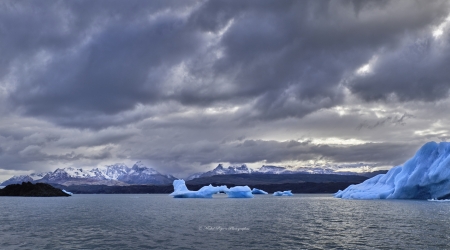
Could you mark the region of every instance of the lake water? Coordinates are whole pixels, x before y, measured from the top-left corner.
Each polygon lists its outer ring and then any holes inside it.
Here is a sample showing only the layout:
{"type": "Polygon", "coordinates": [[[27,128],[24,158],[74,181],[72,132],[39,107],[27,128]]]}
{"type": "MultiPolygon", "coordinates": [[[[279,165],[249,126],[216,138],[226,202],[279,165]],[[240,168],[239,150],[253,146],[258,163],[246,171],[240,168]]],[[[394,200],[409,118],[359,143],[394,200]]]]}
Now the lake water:
{"type": "Polygon", "coordinates": [[[252,199],[230,199],[223,195],[217,195],[212,199],[174,199],[167,195],[150,194],[146,195],[75,195],[71,197],[43,198],[11,197],[0,197],[0,249],[450,249],[450,203],[403,200],[344,200],[332,198],[331,195],[304,195],[296,194],[292,197],[274,197],[270,195],[258,196],[252,199]]]}

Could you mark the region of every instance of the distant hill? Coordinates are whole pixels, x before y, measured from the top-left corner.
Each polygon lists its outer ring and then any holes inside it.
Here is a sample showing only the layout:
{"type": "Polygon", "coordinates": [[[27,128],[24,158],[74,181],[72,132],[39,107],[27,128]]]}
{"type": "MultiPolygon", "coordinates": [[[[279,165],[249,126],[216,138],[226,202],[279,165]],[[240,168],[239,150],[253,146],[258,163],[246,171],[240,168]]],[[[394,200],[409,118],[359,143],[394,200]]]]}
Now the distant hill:
{"type": "Polygon", "coordinates": [[[186,184],[189,185],[206,185],[213,184],[222,185],[224,184],[241,185],[275,184],[294,183],[302,183],[306,182],[317,183],[342,182],[349,183],[360,183],[364,181],[369,178],[364,176],[350,175],[322,174],[235,174],[233,175],[217,175],[209,177],[203,177],[187,181],[186,184]]]}
{"type": "Polygon", "coordinates": [[[33,184],[30,182],[24,182],[21,184],[13,184],[9,185],[2,189],[0,189],[0,196],[16,196],[39,197],[50,197],[63,196],[65,197],[70,195],[64,192],[60,189],[54,187],[48,184],[42,183],[33,184]]]}

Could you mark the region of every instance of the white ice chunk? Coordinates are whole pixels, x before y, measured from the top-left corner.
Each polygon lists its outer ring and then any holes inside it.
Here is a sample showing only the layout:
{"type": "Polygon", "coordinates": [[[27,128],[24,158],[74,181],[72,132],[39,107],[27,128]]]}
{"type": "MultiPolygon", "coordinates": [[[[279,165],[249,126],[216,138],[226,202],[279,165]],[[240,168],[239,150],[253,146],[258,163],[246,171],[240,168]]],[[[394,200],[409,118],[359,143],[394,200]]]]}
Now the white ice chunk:
{"type": "Polygon", "coordinates": [[[269,194],[263,190],[257,189],[258,188],[253,188],[252,190],[252,194],[269,194]]]}
{"type": "Polygon", "coordinates": [[[70,195],[73,195],[73,193],[65,190],[63,188],[62,190],[63,192],[70,195]]]}
{"type": "Polygon", "coordinates": [[[422,146],[412,158],[400,166],[394,167],[385,174],[381,174],[369,179],[358,185],[351,185],[342,191],[338,191],[334,196],[337,198],[352,199],[429,199],[433,198],[438,199],[443,199],[450,198],[450,142],[444,142],[439,143],[433,142],[429,142],[422,146]]]}
{"type": "Polygon", "coordinates": [[[287,190],[289,191],[285,191],[281,192],[283,191],[278,191],[274,192],[273,196],[293,196],[292,192],[290,191],[292,190],[287,190]]]}

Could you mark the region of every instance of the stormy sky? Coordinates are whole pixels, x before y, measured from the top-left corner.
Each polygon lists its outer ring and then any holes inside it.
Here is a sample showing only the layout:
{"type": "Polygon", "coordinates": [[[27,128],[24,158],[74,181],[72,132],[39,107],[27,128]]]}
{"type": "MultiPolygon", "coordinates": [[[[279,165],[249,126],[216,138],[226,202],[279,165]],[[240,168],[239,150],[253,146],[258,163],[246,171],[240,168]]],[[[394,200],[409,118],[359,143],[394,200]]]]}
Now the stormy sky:
{"type": "Polygon", "coordinates": [[[53,170],[59,167],[78,167],[89,168],[122,162],[130,165],[139,160],[161,172],[181,177],[196,172],[210,170],[218,164],[246,164],[255,168],[265,165],[297,167],[369,168],[386,169],[404,162],[426,141],[448,141],[450,118],[450,1],[286,1],[245,0],[233,1],[135,1],[50,1],[1,1],[0,10],[0,179],[7,179],[13,175],[53,170]]]}

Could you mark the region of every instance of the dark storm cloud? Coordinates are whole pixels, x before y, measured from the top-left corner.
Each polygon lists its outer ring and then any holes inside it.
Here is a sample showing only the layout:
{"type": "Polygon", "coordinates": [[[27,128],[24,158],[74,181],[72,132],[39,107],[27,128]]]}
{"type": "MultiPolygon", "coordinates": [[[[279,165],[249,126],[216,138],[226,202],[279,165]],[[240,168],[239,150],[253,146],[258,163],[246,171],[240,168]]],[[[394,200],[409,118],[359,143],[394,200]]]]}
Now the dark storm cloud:
{"type": "Polygon", "coordinates": [[[219,45],[223,51],[223,57],[213,62],[215,75],[232,76],[230,81],[235,90],[231,95],[257,99],[251,113],[262,119],[284,118],[289,116],[300,117],[322,108],[331,107],[342,102],[343,98],[340,82],[348,73],[364,63],[378,50],[385,47],[396,47],[405,31],[415,34],[448,13],[438,1],[431,5],[419,3],[415,5],[372,1],[363,3],[316,1],[273,1],[243,2],[209,1],[191,16],[193,24],[207,31],[218,32],[229,24],[230,26],[223,36],[219,45]],[[354,3],[355,14],[349,11],[354,3]]]}
{"type": "Polygon", "coordinates": [[[42,152],[42,147],[37,145],[28,145],[23,149],[19,151],[15,151],[15,149],[6,150],[0,154],[1,169],[18,170],[24,170],[35,169],[36,171],[49,170],[54,169],[54,165],[59,163],[63,163],[67,164],[71,162],[83,160],[102,160],[110,158],[112,156],[108,149],[103,150],[102,152],[96,153],[90,153],[84,154],[72,152],[60,154],[51,154],[42,152]]]}
{"type": "MultiPolygon", "coordinates": [[[[145,21],[146,15],[156,14],[158,10],[150,7],[148,12],[138,11],[135,16],[122,15],[120,2],[112,2],[119,4],[115,8],[97,13],[77,12],[77,8],[71,9],[67,6],[51,6],[65,12],[75,20],[68,20],[58,12],[49,23],[40,23],[40,36],[45,37],[56,36],[55,41],[41,40],[30,34],[35,47],[20,63],[26,63],[25,60],[33,60],[25,75],[20,74],[18,83],[11,94],[10,99],[13,104],[23,108],[26,115],[41,116],[62,125],[83,127],[87,126],[98,127],[110,122],[113,126],[125,123],[113,115],[132,109],[139,103],[144,104],[157,102],[160,97],[161,77],[166,74],[167,67],[179,61],[191,51],[202,45],[196,33],[184,28],[183,20],[175,16],[163,16],[150,23],[145,21]],[[91,23],[83,24],[84,28],[77,29],[78,19],[92,19],[91,23]],[[62,35],[52,30],[67,29],[62,35]],[[59,40],[70,40],[72,43],[66,44],[59,40]],[[70,33],[70,39],[65,36],[65,32],[70,33]],[[99,125],[97,120],[103,120],[103,124],[99,125]],[[61,27],[65,22],[69,22],[66,27],[61,27]],[[107,122],[102,116],[109,118],[107,122]]],[[[28,37],[16,37],[13,30],[9,35],[18,40],[27,40],[28,37]]],[[[32,16],[44,13],[32,13],[29,22],[33,21],[32,16]]],[[[133,122],[130,118],[126,123],[133,122]]],[[[143,5],[139,9],[148,7],[143,5]]],[[[22,50],[22,46],[16,49],[22,50]]]]}
{"type": "MultiPolygon", "coordinates": [[[[1,77],[10,79],[16,83],[9,92],[9,103],[23,114],[43,118],[62,126],[99,129],[110,126],[121,126],[144,119],[144,116],[127,117],[125,113],[134,110],[138,104],[153,105],[171,100],[189,106],[207,107],[217,102],[222,105],[252,103],[244,118],[277,119],[289,117],[301,117],[322,108],[332,107],[342,102],[344,97],[341,81],[350,72],[367,61],[379,48],[396,47],[405,30],[413,35],[441,19],[447,12],[442,3],[435,1],[431,3],[389,2],[269,1],[205,1],[197,2],[135,1],[126,4],[122,1],[70,2],[57,2],[49,1],[41,5],[31,2],[4,2],[2,9],[2,42],[1,77]],[[172,86],[168,79],[180,65],[184,65],[188,77],[180,77],[178,86],[172,86]]],[[[371,88],[373,82],[351,84],[353,91],[359,93],[371,88]]],[[[441,81],[431,92],[439,94],[446,83],[441,81]]],[[[446,74],[435,78],[446,79],[446,74]]],[[[391,88],[401,89],[401,84],[391,88]]]]}
{"type": "Polygon", "coordinates": [[[448,97],[450,86],[450,71],[447,69],[450,64],[450,37],[448,31],[440,37],[434,39],[431,35],[425,38],[419,39],[412,38],[407,40],[405,46],[400,49],[393,51],[389,50],[381,54],[379,59],[373,65],[372,73],[359,76],[351,80],[349,84],[351,91],[356,94],[369,101],[376,100],[386,100],[393,96],[397,97],[401,101],[435,101],[448,97]]]}
{"type": "Polygon", "coordinates": [[[419,147],[406,143],[368,143],[357,145],[320,145],[309,142],[287,141],[283,142],[275,141],[253,140],[246,140],[241,142],[237,141],[230,143],[218,144],[214,142],[202,141],[190,144],[179,144],[170,150],[170,152],[158,151],[146,152],[146,157],[158,162],[164,162],[166,167],[171,168],[174,164],[173,171],[180,166],[175,164],[186,162],[196,162],[202,164],[207,164],[219,162],[244,163],[266,162],[273,163],[288,161],[296,162],[321,161],[331,162],[337,165],[350,162],[376,163],[378,165],[392,166],[400,164],[412,156],[419,147]]]}

